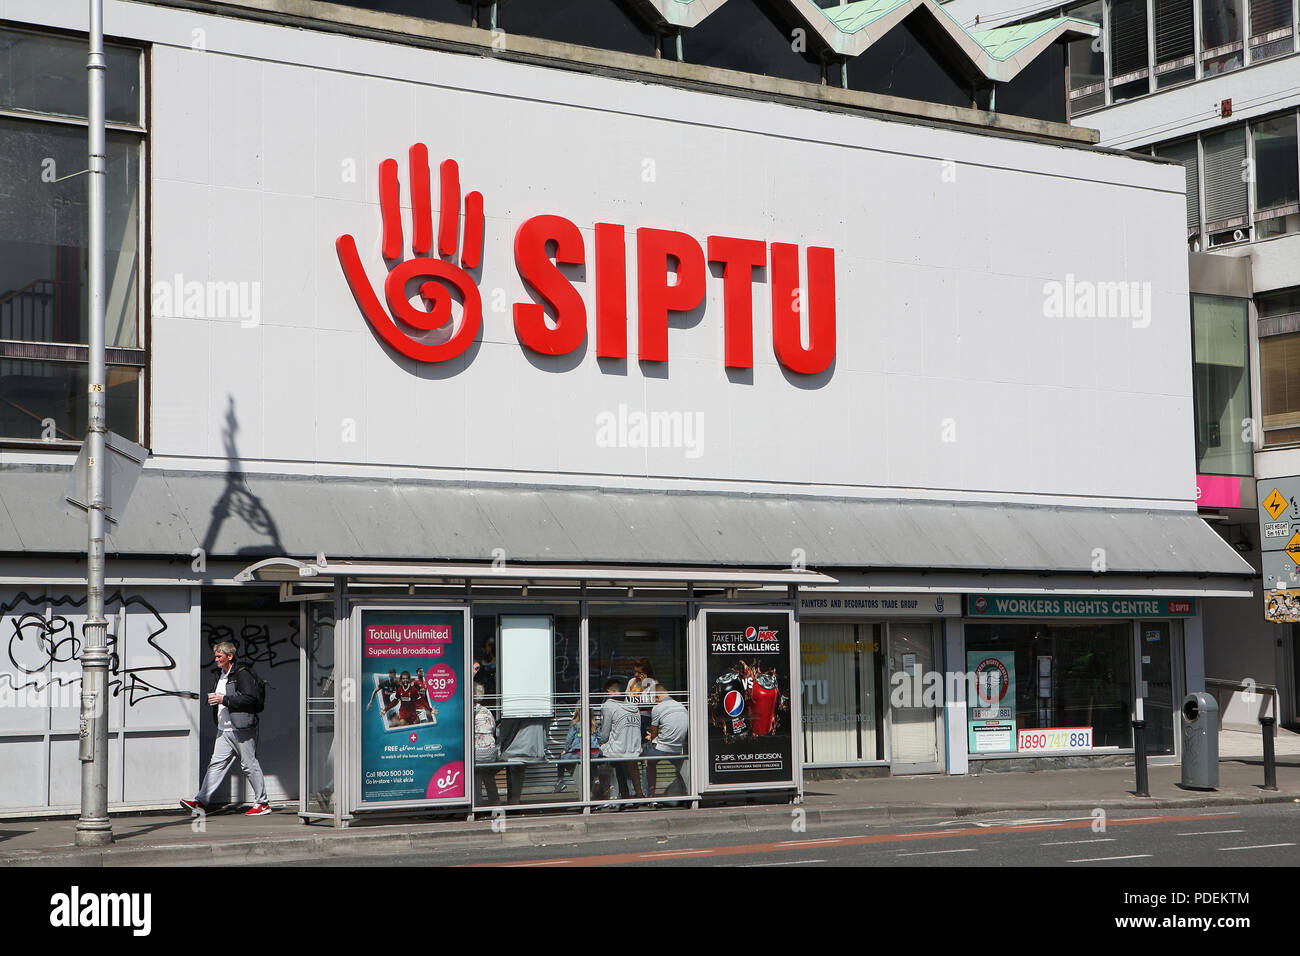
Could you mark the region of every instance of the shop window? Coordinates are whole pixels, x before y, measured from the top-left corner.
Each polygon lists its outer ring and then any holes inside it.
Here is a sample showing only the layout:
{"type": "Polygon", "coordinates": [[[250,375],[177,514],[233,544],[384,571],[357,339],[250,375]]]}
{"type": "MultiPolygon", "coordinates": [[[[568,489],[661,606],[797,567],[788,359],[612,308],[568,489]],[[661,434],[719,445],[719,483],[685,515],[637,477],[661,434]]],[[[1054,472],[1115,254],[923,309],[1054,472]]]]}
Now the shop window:
{"type": "Polygon", "coordinates": [[[1293,8],[1291,0],[1250,0],[1249,41],[1251,62],[1256,62],[1293,52],[1293,8]]]}
{"type": "Polygon", "coordinates": [[[683,59],[688,63],[816,83],[822,79],[821,40],[806,23],[791,16],[785,3],[774,0],[728,0],[696,26],[682,34],[683,59]]]}
{"type": "Polygon", "coordinates": [[[1006,678],[1014,685],[1016,730],[1067,728],[1092,728],[1093,750],[1132,747],[1131,714],[1134,698],[1131,622],[1099,622],[1061,623],[1009,621],[966,624],[966,647],[969,655],[982,653],[1011,655],[1014,664],[1006,678]]]}
{"type": "Polygon", "coordinates": [[[1242,0],[1201,0],[1202,30],[1200,55],[1203,67],[1203,76],[1211,76],[1237,69],[1244,65],[1242,0]]]}
{"type": "Polygon", "coordinates": [[[997,112],[1047,121],[1063,123],[1067,121],[1065,92],[1062,80],[1064,73],[1066,52],[1064,43],[1055,43],[1039,55],[1011,81],[998,87],[996,99],[997,112]]]}
{"type": "Polygon", "coordinates": [[[1300,164],[1297,157],[1297,117],[1293,114],[1258,121],[1250,125],[1254,150],[1255,238],[1260,239],[1300,231],[1300,164]]]}
{"type": "MultiPolygon", "coordinates": [[[[54,443],[82,441],[86,425],[88,365],[88,185],[86,147],[85,42],[0,29],[0,107],[23,115],[0,117],[0,367],[0,439],[54,443]]],[[[106,134],[105,300],[109,428],[133,441],[142,441],[142,382],[147,360],[143,346],[141,277],[143,131],[141,127],[141,53],[121,47],[108,47],[107,112],[110,128],[106,134]]]]}
{"type": "Polygon", "coordinates": [[[941,46],[936,34],[938,28],[931,25],[925,14],[913,14],[894,27],[862,53],[848,61],[848,85],[851,89],[961,107],[972,107],[974,81],[961,75],[950,65],[956,58],[941,46]]]}
{"type": "Polygon", "coordinates": [[[800,642],[803,695],[802,719],[804,761],[808,764],[842,764],[884,760],[883,699],[878,690],[884,625],[878,624],[805,622],[801,627],[800,642]]]}
{"type": "Polygon", "coordinates": [[[503,0],[498,4],[497,27],[505,31],[551,40],[653,57],[656,49],[656,33],[647,20],[637,12],[630,0],[549,0],[545,4],[533,0],[503,0]]]}
{"type": "MultiPolygon", "coordinates": [[[[1070,112],[1075,115],[1105,105],[1105,77],[1102,41],[1099,37],[1078,39],[1069,42],[1068,49],[1070,72],[1070,112]]],[[[1101,25],[1103,18],[1102,0],[1089,3],[1065,10],[1065,15],[1101,25]]]]}
{"type": "Polygon", "coordinates": [[[1246,427],[1251,415],[1249,397],[1247,300],[1215,296],[1193,295],[1193,380],[1198,474],[1217,475],[1252,475],[1251,440],[1246,427]]]}
{"type": "Polygon", "coordinates": [[[1262,422],[1265,445],[1300,444],[1300,287],[1258,296],[1256,300],[1259,323],[1259,343],[1261,368],[1262,422]]]}
{"type": "Polygon", "coordinates": [[[1112,101],[1117,102],[1150,92],[1148,48],[1147,10],[1146,0],[1112,0],[1109,21],[1109,45],[1111,60],[1111,73],[1112,101]]]}
{"type": "Polygon", "coordinates": [[[1195,62],[1193,0],[1153,0],[1153,14],[1155,38],[1155,75],[1157,88],[1162,88],[1195,79],[1195,62]]]}
{"type": "Polygon", "coordinates": [[[479,26],[486,27],[488,2],[475,3],[470,0],[331,0],[343,5],[375,12],[402,15],[469,26],[476,6],[481,9],[479,26]]]}

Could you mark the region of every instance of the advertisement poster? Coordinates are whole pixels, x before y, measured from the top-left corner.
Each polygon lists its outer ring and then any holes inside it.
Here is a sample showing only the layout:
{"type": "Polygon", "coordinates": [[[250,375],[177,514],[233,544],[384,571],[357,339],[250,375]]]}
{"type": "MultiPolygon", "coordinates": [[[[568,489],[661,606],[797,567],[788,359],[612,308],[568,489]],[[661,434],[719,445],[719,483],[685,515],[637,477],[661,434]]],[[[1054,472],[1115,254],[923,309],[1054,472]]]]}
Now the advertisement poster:
{"type": "Polygon", "coordinates": [[[708,785],[720,787],[794,782],[794,759],[790,709],[791,663],[790,617],[786,613],[756,612],[708,612],[707,617],[707,674],[709,722],[708,747],[708,785]]]}
{"type": "Polygon", "coordinates": [[[1013,752],[1017,749],[1015,709],[1015,667],[1014,652],[967,652],[967,667],[971,683],[968,705],[968,744],[970,754],[1013,752]]]}
{"type": "Polygon", "coordinates": [[[468,799],[465,778],[465,694],[471,692],[462,675],[465,648],[464,615],[457,611],[367,610],[360,611],[362,647],[361,686],[362,720],[362,802],[458,801],[468,799]]]}

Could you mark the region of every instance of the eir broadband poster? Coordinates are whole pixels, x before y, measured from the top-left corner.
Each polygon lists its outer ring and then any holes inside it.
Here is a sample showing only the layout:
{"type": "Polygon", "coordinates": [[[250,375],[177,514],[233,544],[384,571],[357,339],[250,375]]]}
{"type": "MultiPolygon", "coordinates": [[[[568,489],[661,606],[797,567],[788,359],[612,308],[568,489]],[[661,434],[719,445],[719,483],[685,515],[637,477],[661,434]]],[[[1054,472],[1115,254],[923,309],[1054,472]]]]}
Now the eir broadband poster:
{"type": "Polygon", "coordinates": [[[361,610],[361,762],[363,803],[452,803],[466,801],[465,766],[466,749],[465,694],[470,692],[463,679],[465,643],[463,612],[410,610],[361,610]]]}

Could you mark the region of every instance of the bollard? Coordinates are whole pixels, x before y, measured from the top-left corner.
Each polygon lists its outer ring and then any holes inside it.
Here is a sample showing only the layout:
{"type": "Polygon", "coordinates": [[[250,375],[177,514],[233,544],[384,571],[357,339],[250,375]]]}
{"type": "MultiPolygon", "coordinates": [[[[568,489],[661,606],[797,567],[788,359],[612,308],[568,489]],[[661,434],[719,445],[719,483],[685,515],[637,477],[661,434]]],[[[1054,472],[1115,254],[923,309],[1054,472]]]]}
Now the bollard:
{"type": "Polygon", "coordinates": [[[1134,720],[1132,724],[1134,735],[1136,779],[1136,796],[1149,797],[1146,752],[1144,734],[1146,725],[1144,720],[1134,720]]]}
{"type": "Polygon", "coordinates": [[[1260,717],[1263,736],[1263,752],[1265,779],[1263,790],[1277,791],[1275,757],[1274,730],[1275,718],[1271,716],[1260,717]]]}

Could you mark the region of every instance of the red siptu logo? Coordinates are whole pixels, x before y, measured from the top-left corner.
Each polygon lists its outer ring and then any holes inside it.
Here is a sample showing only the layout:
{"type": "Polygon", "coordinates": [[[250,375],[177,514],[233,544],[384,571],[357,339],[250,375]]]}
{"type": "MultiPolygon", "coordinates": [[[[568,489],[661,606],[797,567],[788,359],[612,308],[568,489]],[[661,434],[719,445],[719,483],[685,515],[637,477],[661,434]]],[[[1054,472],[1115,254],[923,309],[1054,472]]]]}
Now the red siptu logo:
{"type": "MultiPolygon", "coordinates": [[[[460,267],[451,262],[429,256],[433,242],[428,151],[424,144],[415,144],[409,153],[413,231],[411,249],[416,257],[391,266],[383,288],[390,312],[383,308],[368,281],[351,234],[338,237],[335,247],[347,282],[367,321],[386,343],[404,355],[421,362],[442,362],[463,354],[478,334],[482,316],[482,302],[477,286],[465,270],[477,268],[481,257],[484,223],[482,194],[473,191],[466,196],[465,235],[460,267]],[[419,285],[419,293],[430,306],[426,311],[412,306],[406,291],[409,283],[419,278],[428,279],[419,285]],[[451,299],[453,290],[462,300],[462,317],[458,331],[451,332],[451,299]],[[396,319],[422,335],[416,339],[398,327],[396,319]]],[[[402,232],[397,161],[385,159],[379,166],[379,191],[383,230],[382,256],[391,263],[402,255],[402,232]]],[[[459,170],[454,160],[445,160],[440,167],[441,189],[437,251],[443,256],[454,257],[457,247],[460,195],[459,170]]]]}
{"type": "MultiPolygon", "coordinates": [[[[793,373],[816,374],[830,368],[837,350],[834,249],[810,246],[806,252],[806,286],[801,288],[798,245],[722,236],[708,236],[707,251],[690,235],[669,229],[636,229],[637,357],[640,361],[667,362],[669,313],[688,313],[700,308],[706,297],[707,262],[722,266],[725,366],[753,368],[753,270],[767,268],[771,302],[773,350],[778,362],[793,373]],[[807,346],[801,325],[804,313],[808,319],[807,346]]],[[[442,162],[437,258],[430,256],[433,244],[428,151],[423,143],[409,150],[414,258],[393,264],[401,254],[402,234],[397,162],[389,158],[379,165],[379,188],[383,227],[382,254],[391,267],[384,285],[386,311],[366,278],[352,235],[339,236],[335,246],[347,282],[365,318],[380,337],[400,353],[421,362],[443,362],[461,355],[477,337],[482,322],[482,302],[477,286],[467,271],[480,265],[484,233],[483,197],[476,191],[465,196],[465,221],[460,266],[455,265],[460,199],[459,170],[453,159],[442,162]],[[407,286],[416,279],[427,310],[411,305],[407,286]],[[453,332],[452,296],[462,301],[462,320],[453,332]]],[[[558,264],[585,266],[588,258],[582,231],[572,222],[558,215],[537,215],[521,224],[514,238],[514,260],[520,275],[542,301],[513,304],[514,328],[520,344],[543,355],[564,355],[579,349],[588,334],[587,304],[558,264]]],[[[626,228],[616,223],[594,224],[595,341],[598,358],[626,359],[628,334],[626,228]]]]}

